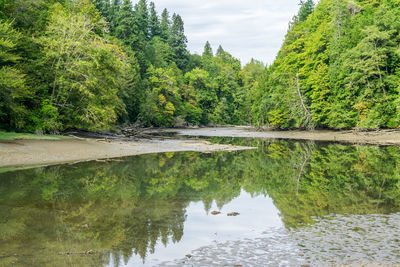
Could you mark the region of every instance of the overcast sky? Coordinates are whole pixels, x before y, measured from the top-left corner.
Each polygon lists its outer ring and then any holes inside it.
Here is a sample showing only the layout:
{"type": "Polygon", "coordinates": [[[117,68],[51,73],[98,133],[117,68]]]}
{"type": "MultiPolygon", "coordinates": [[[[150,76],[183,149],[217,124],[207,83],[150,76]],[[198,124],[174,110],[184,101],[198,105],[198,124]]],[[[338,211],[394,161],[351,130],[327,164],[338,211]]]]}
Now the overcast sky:
{"type": "Polygon", "coordinates": [[[300,0],[189,0],[153,0],[160,14],[163,8],[167,8],[171,14],[175,12],[181,15],[185,24],[185,32],[188,38],[188,47],[191,52],[201,54],[205,43],[208,40],[211,44],[215,53],[219,44],[234,56],[240,59],[243,65],[249,62],[252,57],[261,60],[265,63],[272,63],[282,43],[288,27],[288,23],[297,12],[299,8],[298,4],[300,0]]]}

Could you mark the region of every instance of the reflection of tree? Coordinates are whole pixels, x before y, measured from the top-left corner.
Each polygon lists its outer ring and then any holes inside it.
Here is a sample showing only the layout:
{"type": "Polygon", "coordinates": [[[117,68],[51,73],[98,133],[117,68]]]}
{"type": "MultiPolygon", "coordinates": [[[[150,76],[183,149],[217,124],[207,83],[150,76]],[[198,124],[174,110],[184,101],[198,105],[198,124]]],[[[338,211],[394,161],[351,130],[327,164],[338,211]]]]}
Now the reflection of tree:
{"type": "Polygon", "coordinates": [[[265,153],[260,160],[263,168],[256,168],[262,171],[264,176],[269,177],[264,181],[257,181],[258,188],[265,188],[280,211],[284,222],[287,227],[294,227],[300,224],[313,222],[311,216],[322,216],[331,213],[384,213],[399,209],[400,179],[398,172],[400,161],[398,154],[399,148],[357,147],[329,144],[322,144],[315,146],[309,143],[289,143],[282,141],[275,143],[271,143],[265,153]]]}
{"type": "MultiPolygon", "coordinates": [[[[20,259],[13,254],[24,255],[35,265],[101,265],[108,262],[111,254],[116,263],[122,260],[127,261],[133,253],[145,259],[148,254],[154,252],[157,243],[179,242],[182,238],[187,205],[192,201],[203,201],[207,213],[214,199],[220,208],[239,195],[242,188],[254,196],[261,194],[271,195],[287,227],[292,227],[312,222],[312,216],[320,216],[332,213],[378,213],[398,210],[400,206],[400,163],[399,148],[357,147],[338,145],[243,139],[234,139],[235,143],[245,145],[258,145],[258,150],[224,153],[203,154],[195,153],[173,153],[137,156],[120,161],[83,163],[73,165],[59,166],[0,174],[0,262],[6,264],[20,259]],[[57,254],[61,252],[94,250],[99,252],[92,256],[78,256],[64,257],[57,254]]],[[[223,137],[212,141],[226,142],[223,137]]]]}
{"type": "Polygon", "coordinates": [[[304,153],[304,160],[300,161],[301,163],[299,169],[299,173],[297,177],[296,184],[296,194],[300,193],[299,192],[300,180],[302,177],[304,173],[306,165],[309,161],[311,156],[312,151],[312,147],[311,143],[303,143],[302,150],[304,153]]]}
{"type": "MultiPolygon", "coordinates": [[[[101,261],[90,265],[101,265],[108,261],[107,251],[113,255],[114,260],[121,259],[127,261],[133,253],[145,259],[146,255],[154,252],[156,243],[161,242],[166,245],[170,242],[179,242],[183,235],[183,227],[185,219],[185,209],[190,200],[218,200],[221,204],[229,202],[241,192],[237,182],[227,183],[221,182],[231,178],[226,175],[216,175],[226,172],[223,161],[220,168],[215,168],[211,172],[207,170],[214,159],[195,153],[177,155],[169,154],[150,155],[130,158],[122,162],[83,163],[69,166],[60,166],[3,174],[0,178],[0,200],[3,221],[0,221],[1,241],[14,240],[9,246],[7,242],[0,242],[1,257],[28,253],[27,247],[31,249],[28,254],[37,255],[43,265],[47,261],[52,261],[59,252],[77,252],[89,250],[102,251],[101,261]],[[45,250],[38,250],[39,244],[45,244],[45,250]]],[[[79,256],[73,256],[77,264],[83,264],[79,256]]],[[[222,153],[218,160],[224,161],[226,157],[222,153]]]]}
{"type": "MultiPolygon", "coordinates": [[[[294,227],[306,223],[313,223],[312,216],[321,216],[333,213],[355,213],[359,214],[374,213],[385,213],[400,209],[400,203],[400,149],[395,147],[348,146],[333,144],[305,142],[270,141],[259,139],[250,139],[238,138],[234,140],[236,145],[259,146],[258,151],[239,152],[233,165],[241,166],[240,183],[245,190],[253,194],[269,194],[273,199],[275,204],[280,211],[283,221],[287,227],[294,227]]],[[[213,138],[212,142],[226,142],[226,138],[213,138]]]]}

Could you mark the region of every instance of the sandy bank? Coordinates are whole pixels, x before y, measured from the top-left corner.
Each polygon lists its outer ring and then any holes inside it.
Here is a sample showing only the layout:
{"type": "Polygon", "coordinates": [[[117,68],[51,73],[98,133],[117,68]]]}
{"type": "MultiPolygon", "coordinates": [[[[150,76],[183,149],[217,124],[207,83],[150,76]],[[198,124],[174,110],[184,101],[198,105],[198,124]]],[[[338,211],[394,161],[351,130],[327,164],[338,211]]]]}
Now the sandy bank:
{"type": "MultiPolygon", "coordinates": [[[[9,167],[30,166],[83,161],[136,155],[141,154],[167,152],[190,151],[208,152],[219,151],[232,151],[252,148],[238,146],[214,144],[206,141],[198,140],[174,140],[170,139],[164,140],[122,141],[117,141],[107,142],[103,140],[89,139],[68,139],[64,140],[30,140],[0,141],[0,167],[9,167]]],[[[349,131],[259,131],[251,127],[242,127],[199,128],[197,129],[153,129],[145,131],[145,133],[175,133],[179,135],[191,136],[224,137],[237,137],[283,139],[326,141],[344,142],[354,144],[389,145],[395,145],[400,146],[400,131],[394,130],[386,130],[371,132],[349,131]]]]}
{"type": "Polygon", "coordinates": [[[208,142],[199,140],[155,140],[133,141],[128,142],[116,141],[108,142],[100,140],[90,139],[68,139],[66,140],[27,140],[5,141],[0,141],[0,167],[13,167],[43,165],[49,165],[59,163],[75,162],[136,155],[163,152],[194,151],[205,152],[242,150],[252,148],[227,145],[212,144],[208,142]]]}
{"type": "Polygon", "coordinates": [[[260,138],[283,139],[305,140],[324,141],[330,141],[357,144],[386,145],[400,145],[400,131],[396,130],[385,130],[366,132],[352,130],[346,131],[329,131],[325,130],[305,131],[259,131],[252,127],[242,126],[238,126],[236,127],[206,128],[190,129],[177,129],[149,130],[151,131],[156,131],[173,132],[179,135],[192,136],[206,136],[210,137],[214,136],[223,137],[237,137],[260,138]]]}

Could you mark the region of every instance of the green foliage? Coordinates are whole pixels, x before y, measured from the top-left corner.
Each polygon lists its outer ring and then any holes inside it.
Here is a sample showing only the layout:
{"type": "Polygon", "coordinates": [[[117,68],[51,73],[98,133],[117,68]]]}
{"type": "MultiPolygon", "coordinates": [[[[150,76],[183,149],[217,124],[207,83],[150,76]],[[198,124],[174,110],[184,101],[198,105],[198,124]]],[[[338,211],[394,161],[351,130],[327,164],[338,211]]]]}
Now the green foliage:
{"type": "Polygon", "coordinates": [[[188,62],[187,39],[184,32],[184,24],[182,19],[180,15],[178,15],[174,14],[172,18],[172,24],[170,30],[170,34],[169,39],[168,41],[172,50],[174,54],[174,61],[178,67],[182,70],[185,70],[186,66],[188,62]]]}
{"type": "Polygon", "coordinates": [[[147,125],[172,126],[176,124],[244,124],[265,125],[280,128],[396,128],[400,126],[399,67],[400,6],[396,0],[372,1],[343,1],[321,0],[315,8],[312,0],[300,1],[299,11],[290,24],[284,43],[274,63],[267,67],[254,59],[242,69],[241,63],[219,45],[215,55],[208,41],[202,55],[189,55],[183,21],[180,15],[174,13],[171,18],[166,8],[159,17],[154,3],[141,0],[134,5],[128,0],[51,0],[24,0],[2,1],[0,5],[0,67],[1,71],[0,114],[2,128],[44,132],[54,132],[68,128],[109,129],[116,123],[136,123],[138,119],[147,125]],[[157,88],[163,88],[176,96],[164,100],[158,96],[157,88]],[[161,82],[155,82],[154,77],[164,77],[167,81],[160,87],[161,82]]]}
{"type": "MultiPolygon", "coordinates": [[[[240,71],[239,76],[242,85],[239,90],[236,99],[240,105],[237,111],[243,111],[240,115],[240,121],[248,123],[252,121],[251,114],[251,106],[255,100],[257,91],[256,88],[258,87],[265,68],[264,64],[262,62],[252,59],[251,62],[244,66],[242,70],[240,71]]],[[[218,48],[217,55],[219,55],[224,52],[221,46],[218,48]]]]}
{"type": "Polygon", "coordinates": [[[6,0],[0,0],[0,19],[6,19],[6,13],[9,6],[8,1],[6,0]]]}
{"type": "Polygon", "coordinates": [[[11,63],[15,63],[21,58],[15,53],[19,40],[20,42],[21,36],[21,35],[17,30],[13,29],[12,24],[8,22],[2,21],[0,21],[0,66],[4,66],[9,64],[11,63]]]}
{"type": "Polygon", "coordinates": [[[204,47],[204,50],[202,56],[204,58],[212,58],[214,56],[213,53],[210,43],[207,41],[204,47]]]}
{"type": "Polygon", "coordinates": [[[52,12],[49,26],[40,41],[43,46],[44,56],[43,60],[45,66],[52,66],[49,70],[52,74],[52,78],[49,82],[51,87],[50,98],[50,103],[58,111],[60,119],[64,127],[95,128],[107,128],[117,119],[117,115],[123,108],[122,104],[118,97],[118,91],[126,84],[125,75],[128,66],[124,54],[117,46],[105,42],[95,31],[103,27],[103,20],[97,20],[96,13],[94,17],[88,17],[86,13],[72,13],[59,5],[55,5],[52,12]]]}
{"type": "Polygon", "coordinates": [[[344,128],[354,127],[363,128],[399,128],[398,101],[399,97],[398,86],[398,69],[399,65],[398,44],[400,5],[395,1],[389,0],[376,2],[360,1],[342,1],[320,0],[314,12],[313,1],[302,1],[299,13],[290,27],[283,45],[274,64],[269,67],[269,75],[260,79],[258,85],[254,86],[256,93],[261,100],[253,99],[251,115],[253,123],[270,125],[282,128],[313,128],[317,127],[344,128]]]}
{"type": "Polygon", "coordinates": [[[161,27],[161,35],[164,41],[166,41],[169,39],[170,33],[170,29],[171,23],[169,13],[167,9],[164,9],[161,15],[161,23],[160,21],[161,27]]]}
{"type": "Polygon", "coordinates": [[[161,36],[161,23],[159,19],[156,11],[154,2],[151,2],[150,5],[150,11],[149,24],[149,28],[150,38],[155,38],[153,37],[161,36]]]}
{"type": "Polygon", "coordinates": [[[157,67],[161,67],[166,68],[171,64],[174,62],[173,56],[174,54],[171,47],[170,48],[169,44],[162,40],[163,39],[157,36],[152,39],[147,50],[147,57],[152,65],[152,66],[157,67]]]}
{"type": "Polygon", "coordinates": [[[0,124],[7,129],[23,129],[27,120],[28,112],[26,107],[24,104],[27,99],[31,97],[30,93],[25,84],[25,79],[24,75],[17,70],[11,67],[2,67],[0,70],[0,124]]]}
{"type": "Polygon", "coordinates": [[[309,15],[313,13],[314,9],[314,4],[313,0],[301,0],[299,6],[300,4],[300,9],[298,13],[298,22],[301,22],[306,20],[309,15]]]}
{"type": "Polygon", "coordinates": [[[143,110],[144,121],[149,125],[162,126],[173,126],[175,121],[177,107],[180,103],[180,96],[178,92],[178,83],[175,77],[173,69],[154,68],[150,67],[148,75],[151,89],[151,91],[147,92],[143,110]]]}
{"type": "Polygon", "coordinates": [[[133,37],[134,32],[135,28],[134,19],[132,11],[132,4],[130,0],[124,0],[119,10],[119,11],[116,15],[116,20],[115,18],[116,23],[114,31],[116,37],[123,41],[125,45],[129,46],[133,44],[134,40],[132,39],[133,37]]]}
{"type": "Polygon", "coordinates": [[[26,84],[25,76],[18,67],[17,65],[21,58],[17,53],[17,46],[20,44],[21,34],[13,28],[11,23],[2,21],[0,19],[0,120],[1,128],[10,129],[23,129],[27,121],[28,111],[25,104],[32,96],[26,84]]]}
{"type": "Polygon", "coordinates": [[[210,119],[210,117],[217,101],[217,96],[210,79],[210,75],[207,71],[197,68],[185,74],[185,79],[188,85],[192,90],[196,92],[196,99],[201,109],[203,114],[202,113],[201,123],[206,124],[210,119]]]}
{"type": "Polygon", "coordinates": [[[215,57],[208,42],[203,56],[189,54],[183,20],[179,14],[170,15],[166,8],[159,17],[154,3],[141,0],[134,5],[128,0],[51,0],[18,0],[0,2],[1,15],[14,23],[2,21],[0,25],[0,51],[1,83],[6,85],[1,93],[0,111],[3,128],[42,132],[57,132],[68,128],[109,129],[116,123],[131,123],[142,122],[147,125],[168,126],[193,124],[239,124],[249,122],[250,103],[248,99],[251,86],[239,74],[242,64],[220,46],[215,57]]]}
{"type": "Polygon", "coordinates": [[[3,18],[13,21],[16,28],[30,32],[42,31],[46,26],[49,14],[48,10],[54,3],[59,2],[65,2],[62,0],[53,0],[49,1],[41,0],[2,0],[3,4],[0,4],[0,11],[2,5],[4,9],[3,18]]]}

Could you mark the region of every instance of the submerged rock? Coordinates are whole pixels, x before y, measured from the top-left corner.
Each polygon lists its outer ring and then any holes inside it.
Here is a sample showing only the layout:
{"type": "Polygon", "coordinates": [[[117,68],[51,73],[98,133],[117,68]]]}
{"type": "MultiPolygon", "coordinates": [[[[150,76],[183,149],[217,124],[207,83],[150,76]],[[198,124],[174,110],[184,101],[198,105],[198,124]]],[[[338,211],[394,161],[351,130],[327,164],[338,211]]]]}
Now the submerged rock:
{"type": "Polygon", "coordinates": [[[214,215],[218,215],[222,213],[218,211],[217,211],[212,211],[211,214],[214,215]]]}

